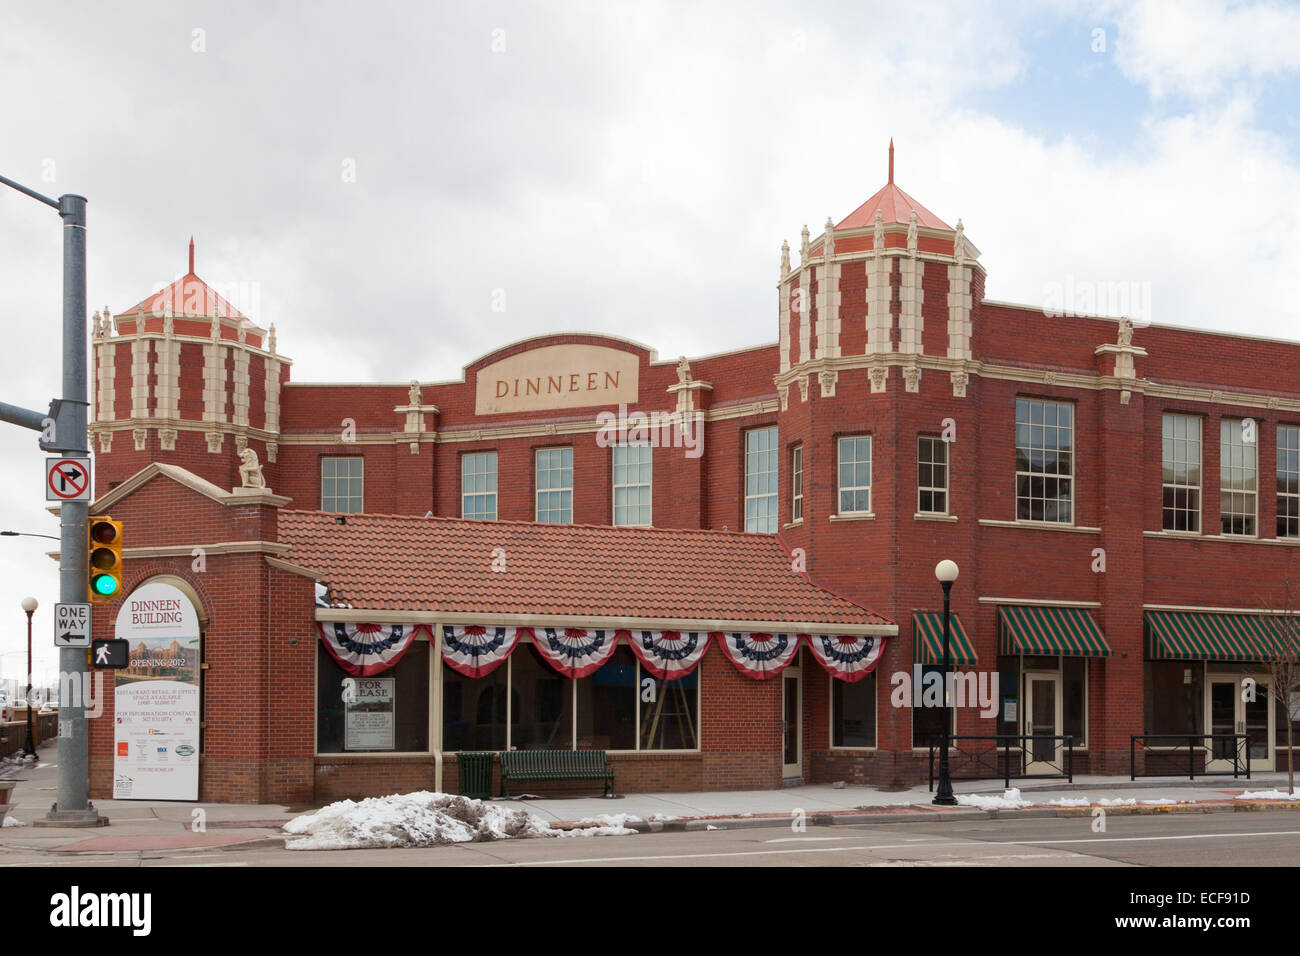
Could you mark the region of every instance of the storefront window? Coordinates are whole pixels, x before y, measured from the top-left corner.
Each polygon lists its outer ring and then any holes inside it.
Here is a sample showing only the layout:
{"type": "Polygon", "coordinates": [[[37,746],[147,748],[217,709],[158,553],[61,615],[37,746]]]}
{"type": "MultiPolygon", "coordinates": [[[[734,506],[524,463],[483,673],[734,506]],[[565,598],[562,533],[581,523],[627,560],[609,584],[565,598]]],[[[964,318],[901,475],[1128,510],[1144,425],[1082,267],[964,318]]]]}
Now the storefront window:
{"type": "Polygon", "coordinates": [[[387,752],[427,752],[429,748],[428,720],[429,710],[429,643],[414,639],[396,666],[372,678],[354,678],[346,702],[344,680],[350,676],[340,668],[322,645],[318,645],[317,730],[317,753],[387,752]]]}
{"type": "Polygon", "coordinates": [[[637,661],[630,647],[624,645],[617,647],[609,661],[593,674],[576,681],[578,728],[577,749],[628,750],[636,748],[636,703],[637,661]]]}
{"type": "Polygon", "coordinates": [[[1203,734],[1203,665],[1199,662],[1177,661],[1147,661],[1144,665],[1144,726],[1146,734],[1203,734]]]}
{"type": "Polygon", "coordinates": [[[442,663],[443,693],[443,750],[448,751],[501,751],[507,747],[507,711],[508,669],[503,665],[481,679],[467,677],[442,663]]]}
{"type": "MultiPolygon", "coordinates": [[[[922,673],[921,698],[912,702],[913,748],[927,749],[933,744],[937,744],[943,732],[943,698],[942,691],[943,667],[924,667],[922,673]],[[938,698],[936,706],[924,706],[925,700],[938,698]],[[941,690],[928,690],[932,687],[941,690]]],[[[955,732],[956,720],[956,708],[949,708],[951,722],[950,733],[955,732]]]]}
{"type": "Polygon", "coordinates": [[[1062,708],[1063,734],[1072,736],[1074,748],[1087,747],[1087,659],[1078,657],[1062,657],[1061,664],[1063,687],[1062,708]]]}
{"type": "Polygon", "coordinates": [[[699,692],[699,668],[690,674],[676,681],[660,681],[644,671],[640,671],[640,681],[651,681],[652,694],[640,693],[636,699],[640,700],[640,750],[674,750],[699,748],[698,722],[699,692]]]}
{"type": "Polygon", "coordinates": [[[533,644],[529,643],[517,647],[510,657],[512,702],[516,705],[511,720],[510,748],[518,750],[537,749],[573,749],[572,681],[556,672],[542,657],[533,644]]]}
{"type": "MultiPolygon", "coordinates": [[[[1275,698],[1275,746],[1284,750],[1288,746],[1287,733],[1287,710],[1289,705],[1292,719],[1293,746],[1300,750],[1300,687],[1290,693],[1289,704],[1275,698]]],[[[1279,755],[1277,767],[1280,770],[1287,768],[1284,755],[1279,755]]]]}
{"type": "Polygon", "coordinates": [[[852,683],[830,678],[832,689],[832,746],[871,748],[876,747],[876,673],[872,672],[862,680],[852,683]]]}
{"type": "Polygon", "coordinates": [[[999,676],[999,710],[996,733],[1004,735],[1020,735],[1020,656],[1001,656],[996,659],[999,676]]]}

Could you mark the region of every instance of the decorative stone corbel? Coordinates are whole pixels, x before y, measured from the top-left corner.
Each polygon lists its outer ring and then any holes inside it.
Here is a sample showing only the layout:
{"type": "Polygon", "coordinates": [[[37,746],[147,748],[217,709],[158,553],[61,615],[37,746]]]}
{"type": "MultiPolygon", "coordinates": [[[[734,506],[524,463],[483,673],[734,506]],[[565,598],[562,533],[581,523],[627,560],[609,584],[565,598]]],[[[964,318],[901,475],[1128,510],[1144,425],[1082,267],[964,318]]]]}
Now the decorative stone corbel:
{"type": "Polygon", "coordinates": [[[132,431],[136,451],[144,451],[146,448],[148,429],[144,428],[135,428],[132,431]]]}
{"type": "Polygon", "coordinates": [[[964,370],[957,370],[950,373],[950,378],[954,397],[966,397],[967,387],[969,383],[969,374],[964,370]]]}
{"type": "Polygon", "coordinates": [[[877,365],[869,367],[868,371],[872,393],[881,393],[885,392],[889,373],[889,367],[885,365],[877,365]]]}
{"type": "Polygon", "coordinates": [[[207,448],[209,453],[218,453],[222,450],[224,435],[219,431],[208,431],[206,435],[207,448]]]}
{"type": "Polygon", "coordinates": [[[168,451],[174,451],[178,434],[176,429],[172,428],[160,428],[158,432],[161,450],[168,451]]]}
{"type": "Polygon", "coordinates": [[[278,447],[278,443],[267,441],[265,445],[268,463],[274,463],[277,461],[278,447]]]}
{"type": "Polygon", "coordinates": [[[106,429],[98,432],[99,444],[99,449],[101,453],[110,453],[111,449],[113,433],[106,429]]]}
{"type": "Polygon", "coordinates": [[[801,375],[797,380],[801,396],[801,401],[806,402],[809,400],[809,381],[807,375],[801,375]]]}
{"type": "Polygon", "coordinates": [[[788,410],[789,389],[788,383],[787,385],[778,385],[778,394],[780,402],[780,410],[784,412],[788,410]]]}
{"type": "Polygon", "coordinates": [[[237,434],[235,437],[235,442],[237,453],[241,454],[247,447],[247,437],[242,434],[237,434]]]}
{"type": "Polygon", "coordinates": [[[837,369],[823,369],[819,374],[821,389],[821,398],[834,397],[838,374],[837,369]]]}
{"type": "Polygon", "coordinates": [[[919,384],[921,376],[921,370],[919,366],[910,364],[904,366],[902,372],[905,384],[905,391],[911,393],[915,393],[919,392],[919,384]]]}

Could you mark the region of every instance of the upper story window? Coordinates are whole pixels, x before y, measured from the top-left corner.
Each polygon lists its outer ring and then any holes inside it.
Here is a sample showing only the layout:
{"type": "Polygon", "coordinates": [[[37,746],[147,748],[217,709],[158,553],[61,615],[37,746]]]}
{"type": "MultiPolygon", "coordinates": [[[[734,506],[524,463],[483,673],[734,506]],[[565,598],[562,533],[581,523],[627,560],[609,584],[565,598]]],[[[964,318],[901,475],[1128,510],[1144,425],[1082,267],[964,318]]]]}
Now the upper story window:
{"type": "Polygon", "coordinates": [[[792,521],[797,522],[802,520],[803,514],[803,446],[800,444],[791,449],[792,521]]]}
{"type": "Polygon", "coordinates": [[[775,533],[777,528],[778,451],[777,444],[777,426],[751,429],[745,433],[745,496],[744,501],[745,531],[751,533],[775,533]]]}
{"type": "Polygon", "coordinates": [[[573,448],[560,448],[538,449],[535,456],[536,490],[536,521],[543,523],[573,523],[573,448]]]}
{"type": "Polygon", "coordinates": [[[1073,405],[1066,403],[1027,398],[1016,398],[1016,490],[1017,520],[1024,520],[1069,523],[1073,522],[1073,405]]]}
{"type": "Polygon", "coordinates": [[[462,517],[468,519],[497,520],[497,451],[462,454],[462,517]]]}
{"type": "Polygon", "coordinates": [[[1202,420],[1199,416],[1169,413],[1164,413],[1162,423],[1162,526],[1163,530],[1199,532],[1201,511],[1201,474],[1202,420]]]}
{"type": "Polygon", "coordinates": [[[337,513],[361,513],[364,509],[364,458],[359,456],[344,457],[325,457],[321,459],[321,511],[337,513]]]}
{"type": "Polygon", "coordinates": [[[622,444],[613,446],[613,479],[614,525],[649,526],[652,522],[652,447],[648,444],[622,444]]]}
{"type": "Polygon", "coordinates": [[[1247,437],[1244,421],[1239,419],[1220,419],[1220,501],[1221,533],[1225,535],[1256,535],[1257,477],[1257,458],[1253,421],[1250,433],[1247,437]]]}
{"type": "Polygon", "coordinates": [[[948,514],[948,443],[938,436],[918,436],[918,449],[917,462],[918,512],[929,514],[948,514]]]}
{"type": "Polygon", "coordinates": [[[1300,538],[1300,427],[1279,425],[1277,431],[1277,537],[1300,538]]]}
{"type": "Polygon", "coordinates": [[[838,514],[871,513],[871,473],[872,439],[870,435],[860,436],[841,437],[838,441],[838,466],[839,470],[838,491],[838,514]]]}

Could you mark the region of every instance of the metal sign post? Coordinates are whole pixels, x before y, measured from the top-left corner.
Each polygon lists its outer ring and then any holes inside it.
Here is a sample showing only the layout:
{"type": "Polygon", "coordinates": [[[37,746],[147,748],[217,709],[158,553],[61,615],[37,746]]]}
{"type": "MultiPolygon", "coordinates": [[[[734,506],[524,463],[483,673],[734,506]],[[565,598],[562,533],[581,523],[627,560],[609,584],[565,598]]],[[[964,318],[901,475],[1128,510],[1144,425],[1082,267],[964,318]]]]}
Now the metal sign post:
{"type": "MultiPolygon", "coordinates": [[[[59,466],[64,478],[53,483],[73,486],[80,467],[89,457],[87,426],[86,233],[86,198],[68,193],[56,201],[0,175],[0,182],[58,210],[63,224],[62,398],[52,400],[48,415],[0,402],[0,419],[41,432],[40,447],[74,461],[59,466]]],[[[59,713],[57,801],[45,818],[33,821],[34,825],[59,826],[99,826],[109,822],[98,814],[88,796],[88,731],[84,701],[79,693],[61,704],[59,713]]],[[[88,585],[86,540],[90,474],[87,467],[84,497],[62,500],[60,507],[60,603],[68,604],[84,603],[88,585]]],[[[88,687],[86,650],[65,646],[59,650],[61,686],[88,687]]]]}

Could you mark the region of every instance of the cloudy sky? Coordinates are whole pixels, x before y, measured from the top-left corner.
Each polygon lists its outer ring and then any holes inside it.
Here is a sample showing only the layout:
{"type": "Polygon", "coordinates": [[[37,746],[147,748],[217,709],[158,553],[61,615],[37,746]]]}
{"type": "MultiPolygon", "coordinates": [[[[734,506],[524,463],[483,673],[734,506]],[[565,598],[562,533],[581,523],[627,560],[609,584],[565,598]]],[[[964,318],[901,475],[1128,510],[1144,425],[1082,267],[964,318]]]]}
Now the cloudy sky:
{"type": "MultiPolygon", "coordinates": [[[[1139,319],[1300,339],[1300,7],[1287,3],[1146,2],[720,3],[176,3],[7,4],[0,14],[0,172],[50,195],[76,191],[89,197],[90,307],[123,310],[185,271],[187,239],[196,236],[197,271],[261,324],[275,323],[296,380],[454,379],[471,359],[513,339],[565,329],[594,329],[640,340],[672,358],[775,340],[775,282],[781,241],[845,216],[885,182],[887,141],[895,139],[897,183],[950,224],[960,217],[984,256],[990,298],[1041,304],[1070,283],[1136,284],[1139,319]]],[[[5,338],[1,400],[42,409],[59,384],[61,237],[54,211],[0,189],[0,325],[5,338]]],[[[23,672],[22,595],[38,596],[36,675],[55,671],[49,611],[57,596],[57,570],[42,539],[0,537],[0,676],[23,672]]],[[[0,528],[58,534],[40,493],[41,457],[32,434],[0,423],[0,528]]]]}

